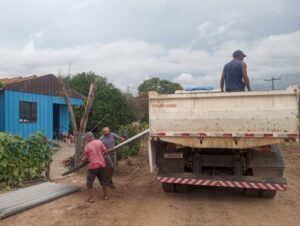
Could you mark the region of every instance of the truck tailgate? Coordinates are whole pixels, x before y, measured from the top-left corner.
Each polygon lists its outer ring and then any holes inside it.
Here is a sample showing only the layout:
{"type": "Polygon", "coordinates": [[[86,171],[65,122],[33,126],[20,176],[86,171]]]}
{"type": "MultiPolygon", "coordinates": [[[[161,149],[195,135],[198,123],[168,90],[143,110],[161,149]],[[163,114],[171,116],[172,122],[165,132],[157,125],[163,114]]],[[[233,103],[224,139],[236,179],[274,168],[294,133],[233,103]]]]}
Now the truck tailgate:
{"type": "Polygon", "coordinates": [[[193,93],[161,95],[154,92],[149,92],[149,114],[150,136],[155,137],[159,137],[164,140],[184,145],[198,147],[221,147],[244,148],[278,143],[284,140],[298,140],[299,112],[298,98],[299,94],[297,87],[289,87],[288,89],[279,91],[234,92],[232,93],[193,93]]]}

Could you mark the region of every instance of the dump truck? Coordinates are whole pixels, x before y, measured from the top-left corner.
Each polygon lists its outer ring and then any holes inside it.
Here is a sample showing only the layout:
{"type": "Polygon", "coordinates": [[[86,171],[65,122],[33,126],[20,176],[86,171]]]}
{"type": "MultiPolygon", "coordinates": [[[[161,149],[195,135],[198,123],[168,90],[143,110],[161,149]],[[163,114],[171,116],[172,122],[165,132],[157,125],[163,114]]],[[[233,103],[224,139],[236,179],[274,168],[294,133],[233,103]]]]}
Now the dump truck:
{"type": "Polygon", "coordinates": [[[243,189],[247,195],[273,198],[277,191],[287,191],[287,180],[283,176],[285,166],[279,145],[283,142],[294,142],[299,140],[299,91],[297,86],[290,86],[286,90],[274,91],[228,92],[205,92],[183,91],[173,94],[159,94],[155,92],[149,92],[149,159],[151,172],[157,172],[157,181],[162,183],[162,187],[165,192],[186,192],[190,186],[211,186],[243,189]]]}

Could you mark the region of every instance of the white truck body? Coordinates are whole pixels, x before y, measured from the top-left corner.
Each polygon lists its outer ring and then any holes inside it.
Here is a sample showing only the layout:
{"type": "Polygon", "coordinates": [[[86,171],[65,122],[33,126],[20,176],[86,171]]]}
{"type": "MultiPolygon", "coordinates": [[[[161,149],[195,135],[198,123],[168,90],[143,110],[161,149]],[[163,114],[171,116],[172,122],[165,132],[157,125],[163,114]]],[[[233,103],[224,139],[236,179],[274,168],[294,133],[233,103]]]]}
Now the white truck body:
{"type": "Polygon", "coordinates": [[[161,95],[154,92],[149,92],[149,114],[150,136],[159,136],[163,139],[184,145],[193,147],[246,148],[278,143],[289,138],[298,139],[299,120],[298,109],[299,109],[298,100],[299,93],[297,87],[291,87],[282,91],[237,92],[227,93],[197,93],[177,94],[161,95]],[[199,143],[199,137],[203,137],[203,143],[199,143]]]}
{"type": "Polygon", "coordinates": [[[154,173],[158,161],[161,167],[158,179],[164,185],[169,184],[184,183],[201,185],[212,184],[216,186],[235,185],[249,189],[268,189],[275,190],[286,189],[286,179],[281,179],[284,166],[279,149],[273,145],[288,141],[297,141],[299,136],[299,89],[295,86],[290,86],[286,90],[274,91],[230,92],[225,93],[217,92],[196,93],[190,92],[179,92],[175,94],[159,94],[155,92],[149,92],[149,127],[150,131],[149,148],[150,171],[154,173]],[[222,169],[231,166],[235,173],[231,177],[233,181],[227,183],[213,176],[211,181],[204,180],[213,169],[215,164],[221,167],[218,172],[222,174],[222,169]],[[182,158],[182,160],[177,159],[178,164],[185,167],[178,170],[171,160],[165,158],[182,158]],[[260,154],[264,147],[270,147],[270,158],[260,154]],[[167,154],[171,144],[176,146],[174,154],[167,154]],[[247,165],[248,171],[240,169],[240,161],[247,165]],[[170,171],[170,167],[179,172],[174,174],[170,171]],[[270,172],[268,178],[264,178],[268,169],[270,172]],[[207,174],[202,174],[202,170],[207,170],[207,174]],[[258,183],[253,188],[251,183],[258,183]],[[221,160],[214,163],[214,159],[221,160]],[[260,178],[248,177],[252,175],[260,178]],[[260,187],[261,182],[266,184],[260,187]],[[215,158],[212,156],[220,156],[215,158]]]}

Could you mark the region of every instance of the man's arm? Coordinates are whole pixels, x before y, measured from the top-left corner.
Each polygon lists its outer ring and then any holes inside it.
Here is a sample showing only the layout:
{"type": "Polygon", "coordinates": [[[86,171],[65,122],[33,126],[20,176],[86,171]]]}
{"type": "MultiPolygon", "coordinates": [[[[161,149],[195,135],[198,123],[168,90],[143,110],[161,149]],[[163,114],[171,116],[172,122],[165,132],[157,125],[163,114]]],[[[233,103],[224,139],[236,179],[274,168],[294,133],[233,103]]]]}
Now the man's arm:
{"type": "Polygon", "coordinates": [[[224,92],[224,82],[225,78],[224,69],[221,76],[220,84],[221,92],[224,92]]]}
{"type": "Polygon", "coordinates": [[[120,136],[115,133],[112,133],[112,134],[114,137],[115,138],[123,142],[124,140],[125,142],[125,138],[124,138],[120,136]]]}
{"type": "Polygon", "coordinates": [[[250,91],[251,91],[249,78],[248,77],[247,72],[247,68],[246,63],[242,62],[242,74],[244,82],[249,92],[250,91]]]}
{"type": "Polygon", "coordinates": [[[83,155],[84,153],[83,159],[82,157],[81,161],[84,162],[89,160],[89,151],[85,146],[84,150],[83,155]]]}
{"type": "Polygon", "coordinates": [[[104,142],[101,142],[101,147],[102,153],[104,156],[106,152],[107,153],[109,151],[103,143],[104,142]]]}

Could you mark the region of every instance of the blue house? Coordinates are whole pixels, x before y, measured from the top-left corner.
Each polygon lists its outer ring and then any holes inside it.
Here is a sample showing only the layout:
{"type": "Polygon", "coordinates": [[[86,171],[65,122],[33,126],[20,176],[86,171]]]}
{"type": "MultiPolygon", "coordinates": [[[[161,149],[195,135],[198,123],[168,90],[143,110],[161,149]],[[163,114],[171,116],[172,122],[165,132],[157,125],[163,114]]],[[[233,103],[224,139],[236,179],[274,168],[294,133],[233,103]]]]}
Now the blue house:
{"type": "MultiPolygon", "coordinates": [[[[69,132],[69,118],[67,106],[62,96],[62,85],[58,78],[50,74],[51,75],[12,78],[8,79],[0,79],[0,132],[7,132],[27,138],[34,132],[41,131],[51,140],[59,137],[63,134],[69,132]]],[[[83,103],[84,96],[78,92],[72,89],[68,89],[72,105],[82,105],[83,103]]]]}

